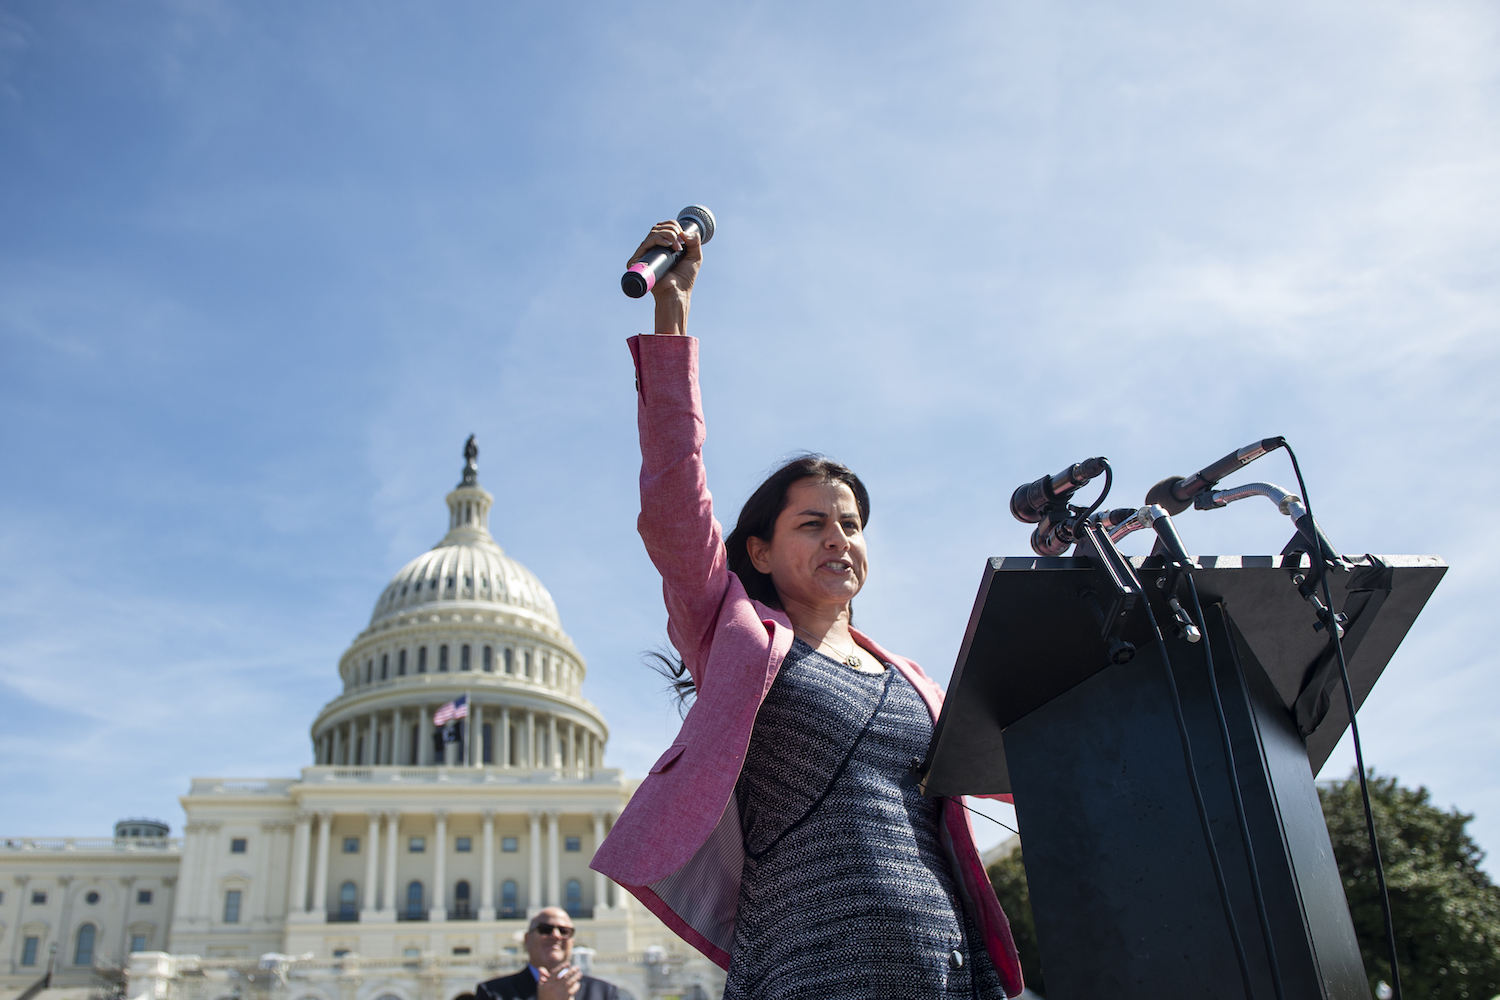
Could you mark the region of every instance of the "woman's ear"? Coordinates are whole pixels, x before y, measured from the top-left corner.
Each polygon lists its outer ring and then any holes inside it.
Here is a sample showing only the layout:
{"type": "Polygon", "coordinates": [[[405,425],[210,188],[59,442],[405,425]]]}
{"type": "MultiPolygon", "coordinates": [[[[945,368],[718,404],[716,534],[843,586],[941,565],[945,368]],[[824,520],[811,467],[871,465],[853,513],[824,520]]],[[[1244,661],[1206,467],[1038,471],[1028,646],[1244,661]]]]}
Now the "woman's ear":
{"type": "Polygon", "coordinates": [[[764,574],[769,575],[771,567],[768,555],[770,547],[770,542],[752,535],[746,539],[747,553],[755,569],[764,574]]]}

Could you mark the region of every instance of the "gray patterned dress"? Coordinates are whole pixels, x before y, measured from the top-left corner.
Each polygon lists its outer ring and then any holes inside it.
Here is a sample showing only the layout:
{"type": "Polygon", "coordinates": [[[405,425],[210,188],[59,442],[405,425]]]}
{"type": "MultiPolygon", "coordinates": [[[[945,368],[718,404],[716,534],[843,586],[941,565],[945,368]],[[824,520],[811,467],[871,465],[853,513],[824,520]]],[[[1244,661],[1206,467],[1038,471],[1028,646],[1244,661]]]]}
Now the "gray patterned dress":
{"type": "Polygon", "coordinates": [[[796,639],[759,711],[736,790],[746,853],[724,1000],[776,1000],[780,998],[1002,998],[1005,994],[976,927],[964,912],[938,831],[941,800],[924,798],[911,780],[912,764],[923,757],[933,729],[925,704],[899,671],[889,667],[880,675],[860,673],[828,658],[796,639]]]}

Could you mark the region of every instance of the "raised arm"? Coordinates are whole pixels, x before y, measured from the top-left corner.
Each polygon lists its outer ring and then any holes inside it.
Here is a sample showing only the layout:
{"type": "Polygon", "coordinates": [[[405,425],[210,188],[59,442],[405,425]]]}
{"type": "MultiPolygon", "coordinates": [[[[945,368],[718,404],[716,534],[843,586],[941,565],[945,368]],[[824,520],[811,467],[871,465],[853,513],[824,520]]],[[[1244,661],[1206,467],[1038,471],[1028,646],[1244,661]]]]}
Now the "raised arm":
{"type": "Polygon", "coordinates": [[[652,561],[662,575],[664,596],[669,616],[669,635],[696,682],[701,683],[702,656],[730,583],[720,525],[714,517],[702,457],[705,430],[697,374],[698,341],[684,335],[692,285],[702,260],[696,235],[684,233],[674,220],[657,224],[630,260],[632,264],[654,245],[686,250],[681,261],[654,288],[657,336],[632,337],[629,342],[636,369],[639,427],[642,455],[640,532],[652,561]]]}

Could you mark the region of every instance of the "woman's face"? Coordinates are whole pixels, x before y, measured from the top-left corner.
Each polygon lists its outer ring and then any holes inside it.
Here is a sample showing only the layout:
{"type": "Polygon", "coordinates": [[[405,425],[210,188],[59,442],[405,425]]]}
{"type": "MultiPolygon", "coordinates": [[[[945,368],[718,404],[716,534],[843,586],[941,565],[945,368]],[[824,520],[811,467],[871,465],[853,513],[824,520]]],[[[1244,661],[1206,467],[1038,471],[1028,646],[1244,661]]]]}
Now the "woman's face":
{"type": "Polygon", "coordinates": [[[845,605],[861,590],[868,571],[866,544],[856,500],[851,489],[842,482],[825,483],[809,477],[794,483],[788,491],[787,503],[775,522],[772,538],[768,541],[751,536],[747,541],[748,554],[757,570],[770,575],[784,606],[790,611],[795,607],[811,609],[845,605]]]}

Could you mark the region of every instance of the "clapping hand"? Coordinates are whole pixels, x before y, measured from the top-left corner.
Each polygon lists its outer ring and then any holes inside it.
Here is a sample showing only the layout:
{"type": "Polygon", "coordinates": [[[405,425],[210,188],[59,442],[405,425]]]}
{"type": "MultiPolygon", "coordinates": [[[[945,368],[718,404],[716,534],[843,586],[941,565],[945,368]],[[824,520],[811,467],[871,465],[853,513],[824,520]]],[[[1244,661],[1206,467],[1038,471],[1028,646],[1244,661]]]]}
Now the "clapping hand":
{"type": "Polygon", "coordinates": [[[537,1000],[570,1000],[579,990],[583,971],[575,966],[564,965],[553,971],[538,969],[539,976],[537,994],[537,1000]]]}

